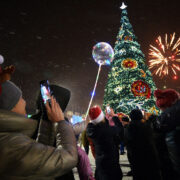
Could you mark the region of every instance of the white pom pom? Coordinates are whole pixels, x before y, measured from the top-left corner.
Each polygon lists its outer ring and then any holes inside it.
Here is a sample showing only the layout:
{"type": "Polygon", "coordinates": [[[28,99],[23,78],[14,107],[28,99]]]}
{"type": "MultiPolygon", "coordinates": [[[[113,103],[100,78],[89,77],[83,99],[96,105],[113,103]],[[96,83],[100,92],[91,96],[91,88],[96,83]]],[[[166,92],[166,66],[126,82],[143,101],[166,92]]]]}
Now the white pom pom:
{"type": "Polygon", "coordinates": [[[0,64],[3,64],[4,60],[4,58],[1,54],[0,56],[0,64]]]}

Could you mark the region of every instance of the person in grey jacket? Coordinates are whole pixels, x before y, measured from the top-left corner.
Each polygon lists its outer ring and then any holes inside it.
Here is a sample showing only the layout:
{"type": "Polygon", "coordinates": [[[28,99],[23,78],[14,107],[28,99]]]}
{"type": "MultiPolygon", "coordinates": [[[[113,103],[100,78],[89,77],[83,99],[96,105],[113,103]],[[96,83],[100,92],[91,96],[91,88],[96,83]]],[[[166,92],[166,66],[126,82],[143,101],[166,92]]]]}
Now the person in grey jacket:
{"type": "Polygon", "coordinates": [[[76,166],[78,157],[77,154],[76,141],[72,127],[64,120],[64,115],[59,105],[53,97],[51,97],[51,108],[47,102],[46,107],[48,118],[52,123],[57,123],[56,136],[56,142],[57,148],[39,143],[32,139],[33,136],[38,127],[37,126],[37,121],[30,119],[25,118],[26,112],[25,108],[26,104],[22,96],[22,92],[15,84],[10,81],[7,81],[0,85],[2,89],[0,96],[0,163],[0,179],[5,180],[52,180],[56,177],[60,176],[64,174],[76,166]]]}
{"type": "MultiPolygon", "coordinates": [[[[56,135],[55,137],[56,131],[55,133],[56,130],[54,125],[48,118],[44,104],[43,99],[41,95],[41,93],[40,91],[36,102],[37,108],[36,106],[37,113],[30,118],[36,119],[39,124],[38,127],[38,131],[36,132],[34,137],[36,140],[37,141],[46,145],[48,145],[56,147],[56,135]]],[[[57,102],[60,106],[63,112],[64,112],[67,106],[70,99],[71,94],[69,90],[65,88],[58,85],[50,84],[50,87],[52,95],[55,97],[57,102]]],[[[69,121],[65,116],[65,120],[70,123],[74,131],[74,133],[76,137],[86,129],[88,122],[88,120],[77,123],[73,125],[69,122],[69,121]]],[[[62,176],[56,178],[56,180],[74,180],[74,177],[72,169],[71,171],[67,173],[62,176]]],[[[77,152],[81,152],[83,151],[79,151],[77,152]]],[[[78,159],[78,163],[79,165],[79,161],[78,159]]]]}

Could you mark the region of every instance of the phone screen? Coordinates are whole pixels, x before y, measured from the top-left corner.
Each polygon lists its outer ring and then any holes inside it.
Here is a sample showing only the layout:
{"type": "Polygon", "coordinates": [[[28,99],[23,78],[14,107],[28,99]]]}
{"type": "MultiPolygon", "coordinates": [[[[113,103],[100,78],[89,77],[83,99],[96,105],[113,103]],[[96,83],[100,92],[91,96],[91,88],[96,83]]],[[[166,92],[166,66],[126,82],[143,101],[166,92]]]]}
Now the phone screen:
{"type": "Polygon", "coordinates": [[[49,99],[50,101],[51,97],[50,88],[48,88],[48,87],[43,85],[42,83],[41,85],[41,93],[44,103],[46,103],[49,99]]]}
{"type": "Polygon", "coordinates": [[[107,106],[106,109],[107,113],[110,114],[111,110],[109,106],[107,106]]]}

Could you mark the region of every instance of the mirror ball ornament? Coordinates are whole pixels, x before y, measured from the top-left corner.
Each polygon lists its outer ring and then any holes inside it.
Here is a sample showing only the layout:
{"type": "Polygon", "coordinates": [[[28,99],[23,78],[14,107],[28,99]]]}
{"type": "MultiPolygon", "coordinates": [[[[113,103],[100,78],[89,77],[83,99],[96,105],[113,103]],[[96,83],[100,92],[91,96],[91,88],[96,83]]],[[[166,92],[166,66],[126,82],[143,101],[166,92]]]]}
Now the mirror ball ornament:
{"type": "Polygon", "coordinates": [[[108,43],[104,42],[100,42],[96,44],[93,48],[92,54],[93,58],[97,64],[98,63],[100,65],[110,65],[113,60],[114,56],[114,51],[110,45],[108,43]]]}

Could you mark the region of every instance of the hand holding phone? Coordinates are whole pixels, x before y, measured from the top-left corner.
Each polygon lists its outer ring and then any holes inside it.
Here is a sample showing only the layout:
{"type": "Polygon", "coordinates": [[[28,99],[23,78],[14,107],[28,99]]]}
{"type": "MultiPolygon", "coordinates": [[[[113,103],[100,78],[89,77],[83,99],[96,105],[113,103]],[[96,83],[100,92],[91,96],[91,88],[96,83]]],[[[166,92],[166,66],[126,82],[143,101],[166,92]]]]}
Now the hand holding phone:
{"type": "Polygon", "coordinates": [[[48,119],[52,122],[59,122],[63,120],[64,120],[64,114],[61,109],[59,105],[56,101],[54,97],[51,96],[51,106],[50,108],[49,103],[46,103],[45,106],[47,111],[48,119]]]}
{"type": "Polygon", "coordinates": [[[111,109],[110,106],[108,106],[107,105],[106,110],[109,115],[111,113],[111,109]]]}

